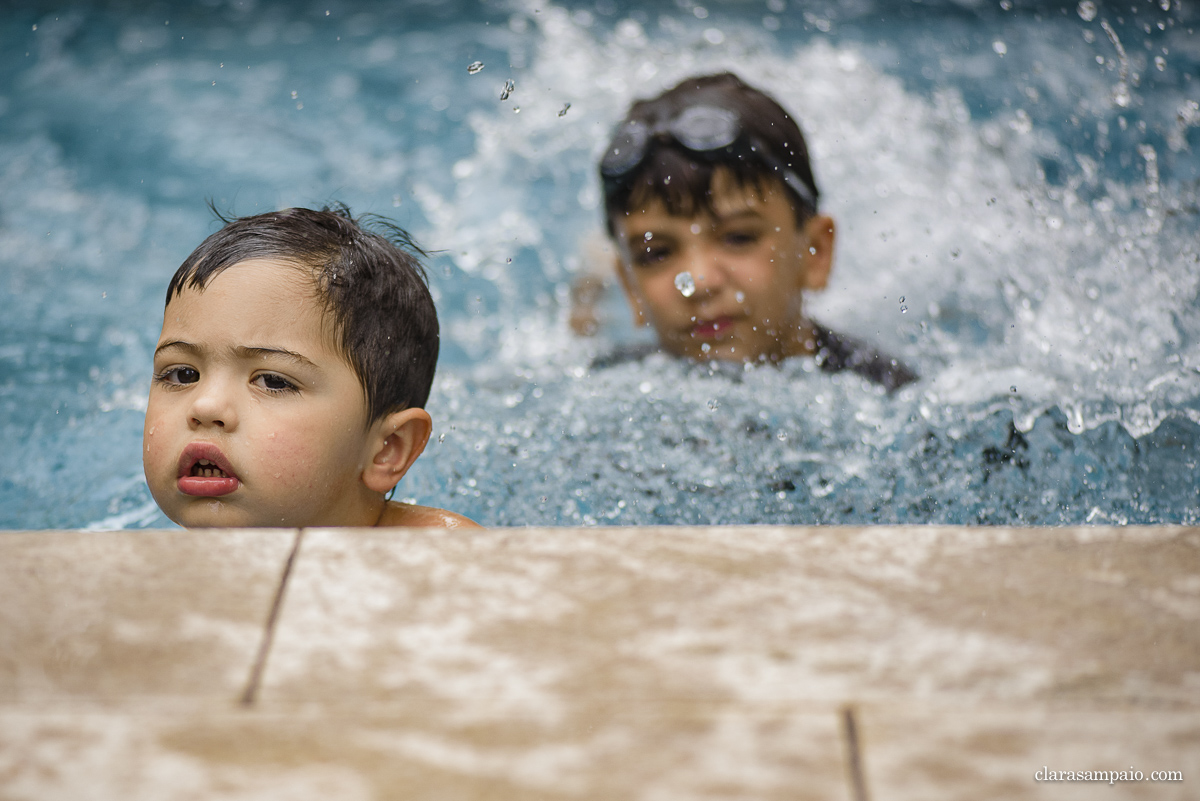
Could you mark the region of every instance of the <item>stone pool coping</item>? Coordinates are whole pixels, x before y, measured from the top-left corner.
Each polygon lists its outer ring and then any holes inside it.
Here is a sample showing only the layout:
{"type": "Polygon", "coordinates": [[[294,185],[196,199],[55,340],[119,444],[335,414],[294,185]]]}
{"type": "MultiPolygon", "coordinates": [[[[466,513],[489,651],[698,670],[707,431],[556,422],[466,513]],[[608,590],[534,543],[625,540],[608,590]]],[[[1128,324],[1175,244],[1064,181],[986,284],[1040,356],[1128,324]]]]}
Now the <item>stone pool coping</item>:
{"type": "Polygon", "coordinates": [[[386,799],[682,799],[686,798],[945,799],[1200,798],[1200,527],[975,528],[730,526],[446,531],[349,529],[78,532],[0,532],[0,799],[386,799]],[[1042,770],[1181,770],[1183,782],[1104,783],[1037,782],[1033,775],[1042,770]]]}

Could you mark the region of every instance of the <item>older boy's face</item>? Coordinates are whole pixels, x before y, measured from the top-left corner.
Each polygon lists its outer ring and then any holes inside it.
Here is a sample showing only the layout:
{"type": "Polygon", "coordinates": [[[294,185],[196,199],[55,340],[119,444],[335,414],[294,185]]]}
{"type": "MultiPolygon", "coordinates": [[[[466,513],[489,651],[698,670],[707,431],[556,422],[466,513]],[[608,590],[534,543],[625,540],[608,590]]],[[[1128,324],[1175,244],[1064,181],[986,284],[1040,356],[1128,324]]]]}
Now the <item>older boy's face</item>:
{"type": "Polygon", "coordinates": [[[802,316],[801,290],[824,288],[831,263],[834,225],[828,217],[814,216],[802,227],[797,225],[792,205],[782,185],[772,182],[760,192],[738,186],[728,171],[716,170],[711,187],[715,216],[704,214],[693,217],[672,216],[658,200],[626,216],[617,227],[625,253],[617,270],[638,318],[656,328],[662,347],[672,354],[697,359],[743,360],[777,359],[811,351],[812,329],[802,316]]]}
{"type": "Polygon", "coordinates": [[[152,495],[169,518],[186,527],[232,526],[372,525],[379,506],[359,480],[367,458],[365,394],[354,372],[338,352],[308,277],[296,267],[268,259],[240,262],[213,278],[203,291],[187,288],[169,303],[154,360],[154,374],[144,428],[144,469],[152,495]]]}

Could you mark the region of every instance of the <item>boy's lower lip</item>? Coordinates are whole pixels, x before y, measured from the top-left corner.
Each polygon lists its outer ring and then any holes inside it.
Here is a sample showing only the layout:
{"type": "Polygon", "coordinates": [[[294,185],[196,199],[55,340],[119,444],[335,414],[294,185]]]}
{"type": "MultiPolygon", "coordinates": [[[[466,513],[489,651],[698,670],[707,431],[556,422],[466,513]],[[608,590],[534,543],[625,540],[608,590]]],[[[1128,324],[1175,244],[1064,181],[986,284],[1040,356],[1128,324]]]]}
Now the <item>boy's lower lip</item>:
{"type": "Polygon", "coordinates": [[[716,338],[728,331],[733,322],[732,318],[728,317],[722,317],[714,320],[701,322],[694,325],[692,329],[692,335],[697,338],[706,339],[711,339],[716,338]]]}
{"type": "Polygon", "coordinates": [[[229,494],[238,489],[240,485],[239,479],[228,477],[210,477],[184,476],[176,480],[179,491],[186,495],[201,497],[217,497],[229,494]]]}

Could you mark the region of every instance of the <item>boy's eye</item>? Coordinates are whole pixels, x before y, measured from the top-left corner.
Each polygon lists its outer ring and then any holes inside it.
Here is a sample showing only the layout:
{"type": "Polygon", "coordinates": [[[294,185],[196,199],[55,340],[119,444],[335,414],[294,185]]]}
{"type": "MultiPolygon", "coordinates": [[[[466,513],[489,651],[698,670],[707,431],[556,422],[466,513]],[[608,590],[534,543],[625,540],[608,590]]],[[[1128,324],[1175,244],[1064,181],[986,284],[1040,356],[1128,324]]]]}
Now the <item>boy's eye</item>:
{"type": "Polygon", "coordinates": [[[645,266],[656,264],[666,259],[670,256],[671,252],[670,248],[662,245],[645,245],[637,248],[634,253],[633,260],[636,265],[645,266]]]}
{"type": "Polygon", "coordinates": [[[724,234],[723,239],[728,246],[735,247],[743,247],[755,244],[759,239],[758,233],[753,231],[732,231],[724,234]]]}
{"type": "Polygon", "coordinates": [[[199,371],[191,367],[173,367],[165,370],[157,375],[156,379],[162,383],[176,385],[183,385],[192,384],[198,382],[200,376],[199,371]]]}
{"type": "Polygon", "coordinates": [[[266,390],[273,393],[293,392],[297,390],[296,385],[279,375],[271,373],[262,373],[254,378],[253,383],[266,390]]]}

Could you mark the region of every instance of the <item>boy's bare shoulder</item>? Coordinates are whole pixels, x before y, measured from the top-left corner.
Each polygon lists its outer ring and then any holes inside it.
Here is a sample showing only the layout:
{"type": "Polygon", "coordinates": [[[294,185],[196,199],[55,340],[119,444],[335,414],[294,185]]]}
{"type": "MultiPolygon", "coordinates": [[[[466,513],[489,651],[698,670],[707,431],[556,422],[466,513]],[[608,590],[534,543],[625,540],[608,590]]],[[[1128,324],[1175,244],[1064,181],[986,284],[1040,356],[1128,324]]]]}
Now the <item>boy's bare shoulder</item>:
{"type": "Polygon", "coordinates": [[[389,501],[386,508],[377,525],[381,527],[426,527],[449,528],[482,528],[479,524],[462,515],[439,508],[389,501]]]}

